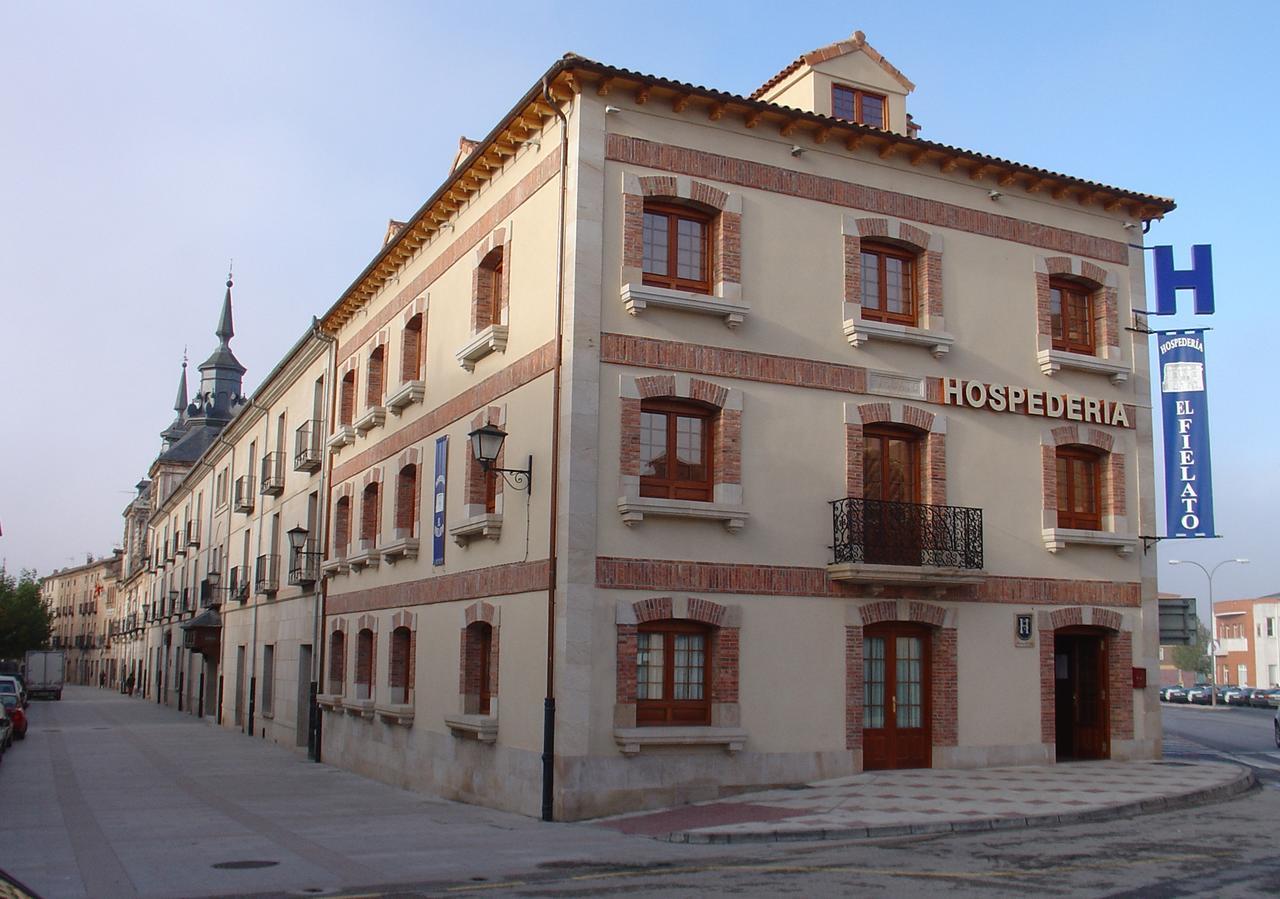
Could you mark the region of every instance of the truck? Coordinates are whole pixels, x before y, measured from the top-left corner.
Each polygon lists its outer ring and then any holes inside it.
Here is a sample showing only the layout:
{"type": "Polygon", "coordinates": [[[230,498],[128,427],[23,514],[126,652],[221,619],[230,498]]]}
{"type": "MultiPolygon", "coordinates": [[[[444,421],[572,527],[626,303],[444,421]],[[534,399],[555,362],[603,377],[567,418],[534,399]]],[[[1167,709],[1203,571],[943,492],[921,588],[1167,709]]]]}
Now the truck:
{"type": "Polygon", "coordinates": [[[65,653],[60,650],[31,650],[26,653],[25,660],[26,667],[25,680],[28,696],[32,698],[43,697],[61,701],[65,672],[65,653]]]}

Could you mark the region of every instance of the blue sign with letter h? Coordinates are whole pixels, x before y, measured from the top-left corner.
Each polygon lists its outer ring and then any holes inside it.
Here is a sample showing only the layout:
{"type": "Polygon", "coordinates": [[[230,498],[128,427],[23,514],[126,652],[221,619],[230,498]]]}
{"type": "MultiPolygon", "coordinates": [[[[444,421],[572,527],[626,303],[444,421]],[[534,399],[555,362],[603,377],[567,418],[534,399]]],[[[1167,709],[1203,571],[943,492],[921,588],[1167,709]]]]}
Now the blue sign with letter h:
{"type": "Polygon", "coordinates": [[[1214,299],[1211,245],[1192,245],[1192,265],[1191,269],[1179,270],[1174,267],[1172,246],[1152,246],[1156,291],[1156,305],[1152,315],[1171,315],[1176,313],[1176,291],[1185,289],[1194,291],[1194,312],[1198,315],[1214,314],[1214,299]]]}

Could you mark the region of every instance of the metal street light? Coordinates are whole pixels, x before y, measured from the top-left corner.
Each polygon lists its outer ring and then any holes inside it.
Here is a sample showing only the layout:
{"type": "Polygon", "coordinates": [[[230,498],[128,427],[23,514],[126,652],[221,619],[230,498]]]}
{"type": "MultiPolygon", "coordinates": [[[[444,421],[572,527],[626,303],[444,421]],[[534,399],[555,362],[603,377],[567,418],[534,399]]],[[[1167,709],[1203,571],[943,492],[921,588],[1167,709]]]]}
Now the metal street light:
{"type": "Polygon", "coordinates": [[[505,480],[515,489],[531,493],[532,456],[530,454],[527,469],[508,469],[496,467],[495,463],[502,449],[507,433],[496,425],[488,424],[469,432],[468,437],[472,447],[474,457],[480,464],[485,472],[494,472],[502,474],[505,480]]]}
{"type": "Polygon", "coordinates": [[[1172,565],[1187,564],[1195,566],[1205,573],[1209,583],[1209,596],[1211,632],[1210,652],[1211,656],[1210,689],[1211,706],[1216,706],[1216,655],[1214,648],[1217,642],[1217,628],[1214,605],[1213,582],[1214,574],[1224,565],[1233,563],[1242,564],[1248,564],[1250,560],[1243,558],[1234,558],[1221,561],[1214,565],[1212,569],[1206,569],[1204,565],[1190,560],[1169,560],[1168,564],[1172,565]]]}

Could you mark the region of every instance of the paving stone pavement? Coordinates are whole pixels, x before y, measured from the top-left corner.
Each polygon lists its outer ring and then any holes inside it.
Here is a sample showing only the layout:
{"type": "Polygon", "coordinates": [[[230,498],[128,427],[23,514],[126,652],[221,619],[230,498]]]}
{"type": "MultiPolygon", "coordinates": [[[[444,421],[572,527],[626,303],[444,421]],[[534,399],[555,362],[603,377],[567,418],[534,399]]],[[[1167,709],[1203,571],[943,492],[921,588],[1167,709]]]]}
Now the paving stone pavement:
{"type": "Polygon", "coordinates": [[[1062,823],[1162,810],[1228,797],[1249,789],[1256,783],[1248,768],[1227,762],[1160,761],[1132,762],[1102,761],[1043,766],[964,770],[879,771],[811,784],[799,789],[770,790],[653,813],[640,813],[599,820],[599,826],[679,842],[738,842],[801,839],[866,837],[975,830],[1062,823]]]}

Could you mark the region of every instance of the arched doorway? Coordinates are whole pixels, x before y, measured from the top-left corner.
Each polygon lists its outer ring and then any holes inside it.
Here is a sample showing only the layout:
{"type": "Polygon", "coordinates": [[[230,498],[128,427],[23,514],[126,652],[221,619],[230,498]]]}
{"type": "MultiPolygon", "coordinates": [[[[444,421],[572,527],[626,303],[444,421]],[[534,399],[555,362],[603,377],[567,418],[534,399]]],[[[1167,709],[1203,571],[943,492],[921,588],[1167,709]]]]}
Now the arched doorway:
{"type": "Polygon", "coordinates": [[[862,737],[864,769],[929,768],[932,761],[932,629],[924,624],[901,621],[886,621],[866,627],[863,632],[863,718],[862,737]]]}
{"type": "Polygon", "coordinates": [[[1055,738],[1056,758],[1060,761],[1105,759],[1110,757],[1110,711],[1108,689],[1109,666],[1107,632],[1100,628],[1080,626],[1057,629],[1053,634],[1055,738]]]}

